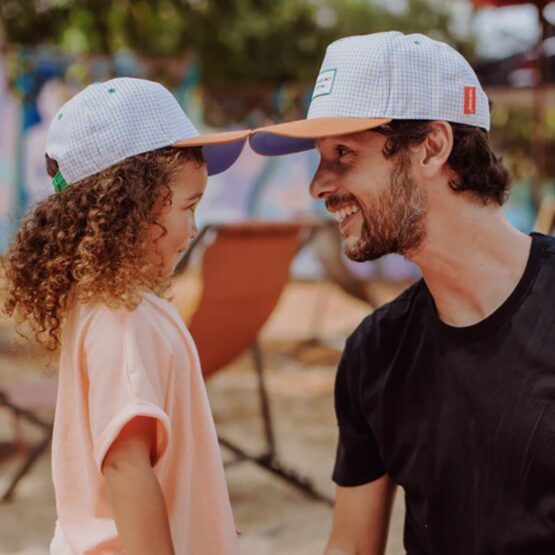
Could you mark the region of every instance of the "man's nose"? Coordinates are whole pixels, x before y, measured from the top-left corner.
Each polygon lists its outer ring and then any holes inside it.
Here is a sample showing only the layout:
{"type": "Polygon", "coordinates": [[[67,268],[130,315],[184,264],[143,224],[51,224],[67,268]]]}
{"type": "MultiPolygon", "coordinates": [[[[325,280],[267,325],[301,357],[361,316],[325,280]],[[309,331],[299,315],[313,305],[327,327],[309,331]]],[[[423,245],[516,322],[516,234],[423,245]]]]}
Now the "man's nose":
{"type": "Polygon", "coordinates": [[[310,184],[309,190],[311,195],[314,199],[324,199],[337,190],[337,185],[333,173],[327,170],[321,162],[310,184]]]}

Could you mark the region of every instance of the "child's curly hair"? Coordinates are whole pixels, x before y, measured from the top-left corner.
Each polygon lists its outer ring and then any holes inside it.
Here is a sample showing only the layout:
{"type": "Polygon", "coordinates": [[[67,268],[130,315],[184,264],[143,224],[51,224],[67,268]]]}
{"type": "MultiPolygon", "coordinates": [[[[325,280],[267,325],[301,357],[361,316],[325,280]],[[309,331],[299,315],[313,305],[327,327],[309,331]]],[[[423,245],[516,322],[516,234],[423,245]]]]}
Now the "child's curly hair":
{"type": "MultiPolygon", "coordinates": [[[[170,205],[172,196],[170,185],[175,174],[185,161],[194,161],[200,165],[205,164],[200,147],[178,148],[168,147],[129,158],[101,172],[71,185],[61,193],[54,194],[37,204],[26,218],[12,242],[3,265],[3,310],[16,321],[18,331],[23,335],[22,324],[28,325],[36,341],[50,351],[56,351],[60,344],[61,329],[71,297],[81,302],[101,301],[113,307],[124,305],[133,310],[139,302],[141,291],[147,288],[160,293],[164,288],[164,279],[153,277],[152,266],[146,258],[147,231],[152,224],[160,226],[163,236],[167,230],[156,221],[161,207],[170,205]]],[[[52,178],[58,170],[58,163],[47,156],[47,171],[52,178]]]]}

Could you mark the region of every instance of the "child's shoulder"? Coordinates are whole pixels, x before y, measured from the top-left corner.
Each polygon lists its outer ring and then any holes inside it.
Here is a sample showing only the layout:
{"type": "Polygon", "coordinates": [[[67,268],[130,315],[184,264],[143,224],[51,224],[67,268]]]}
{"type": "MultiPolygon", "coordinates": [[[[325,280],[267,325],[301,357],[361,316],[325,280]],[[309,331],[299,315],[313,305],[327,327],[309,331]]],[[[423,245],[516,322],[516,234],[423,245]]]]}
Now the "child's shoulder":
{"type": "Polygon", "coordinates": [[[153,304],[157,304],[161,310],[170,310],[171,304],[146,291],[137,302],[130,306],[121,302],[113,303],[99,300],[95,300],[86,302],[76,301],[71,306],[68,317],[68,324],[86,330],[92,328],[103,328],[105,332],[116,331],[121,331],[125,329],[143,329],[148,328],[152,330],[157,330],[156,313],[153,309],[153,304]]]}
{"type": "Polygon", "coordinates": [[[150,292],[141,296],[139,303],[130,308],[122,304],[113,305],[102,301],[86,302],[74,302],[66,320],[62,336],[62,349],[67,351],[100,346],[108,350],[126,343],[132,344],[138,349],[154,349],[171,351],[183,349],[183,343],[189,344],[193,342],[174,305],[150,292]]]}

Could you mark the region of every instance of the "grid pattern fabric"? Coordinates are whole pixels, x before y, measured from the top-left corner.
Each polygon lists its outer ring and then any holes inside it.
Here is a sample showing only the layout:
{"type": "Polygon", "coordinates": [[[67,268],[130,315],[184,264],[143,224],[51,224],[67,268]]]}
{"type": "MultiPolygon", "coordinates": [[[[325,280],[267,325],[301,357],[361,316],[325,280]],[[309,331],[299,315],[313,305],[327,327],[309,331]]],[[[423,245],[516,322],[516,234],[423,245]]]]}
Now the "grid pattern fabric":
{"type": "Polygon", "coordinates": [[[71,184],[103,170],[131,156],[171,145],[181,140],[200,135],[179,105],[174,96],[160,84],[146,80],[130,78],[117,78],[103,83],[94,83],[63,105],[54,118],[49,128],[46,147],[47,154],[58,162],[60,171],[67,183],[71,184]]]}

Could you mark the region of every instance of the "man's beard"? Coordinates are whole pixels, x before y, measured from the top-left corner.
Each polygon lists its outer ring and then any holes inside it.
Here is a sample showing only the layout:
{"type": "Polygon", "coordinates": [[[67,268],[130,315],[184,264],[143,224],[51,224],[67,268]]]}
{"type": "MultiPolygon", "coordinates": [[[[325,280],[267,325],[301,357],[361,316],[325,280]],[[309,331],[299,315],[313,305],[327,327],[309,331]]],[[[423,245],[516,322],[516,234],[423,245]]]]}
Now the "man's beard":
{"type": "Polygon", "coordinates": [[[362,262],[376,259],[386,254],[395,253],[403,255],[415,250],[422,244],[426,234],[425,220],[426,210],[426,195],[410,175],[410,158],[404,153],[400,153],[393,169],[389,186],[375,198],[371,205],[363,206],[360,202],[356,202],[361,211],[363,222],[360,238],[353,245],[345,240],[344,245],[345,254],[352,260],[362,262]]]}

